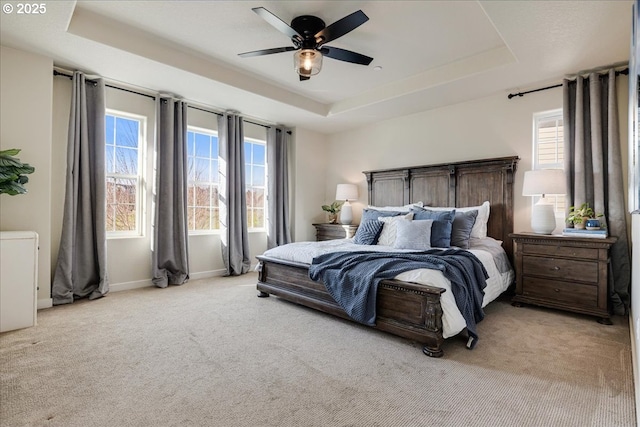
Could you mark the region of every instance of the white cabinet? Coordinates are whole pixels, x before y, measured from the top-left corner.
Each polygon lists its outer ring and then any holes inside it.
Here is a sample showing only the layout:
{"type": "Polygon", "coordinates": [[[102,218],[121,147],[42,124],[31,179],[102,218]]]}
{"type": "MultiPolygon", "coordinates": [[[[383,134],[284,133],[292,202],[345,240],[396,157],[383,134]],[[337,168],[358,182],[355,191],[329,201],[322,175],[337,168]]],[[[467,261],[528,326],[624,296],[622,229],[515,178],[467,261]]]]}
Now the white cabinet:
{"type": "Polygon", "coordinates": [[[38,234],[30,231],[13,231],[11,232],[0,232],[0,332],[35,326],[37,313],[37,274],[38,252],[38,234]]]}

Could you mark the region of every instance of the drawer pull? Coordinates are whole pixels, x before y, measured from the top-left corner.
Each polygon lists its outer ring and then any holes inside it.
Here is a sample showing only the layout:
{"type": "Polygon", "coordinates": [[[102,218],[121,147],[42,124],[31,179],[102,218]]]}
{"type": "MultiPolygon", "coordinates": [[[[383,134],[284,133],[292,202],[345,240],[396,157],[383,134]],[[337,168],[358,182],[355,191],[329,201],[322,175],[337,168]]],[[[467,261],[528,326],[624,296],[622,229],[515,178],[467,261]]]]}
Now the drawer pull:
{"type": "Polygon", "coordinates": [[[559,266],[555,266],[554,265],[553,270],[558,271],[560,270],[560,267],[559,266]]]}
{"type": "Polygon", "coordinates": [[[560,292],[560,289],[556,288],[553,290],[556,292],[560,292]]]}

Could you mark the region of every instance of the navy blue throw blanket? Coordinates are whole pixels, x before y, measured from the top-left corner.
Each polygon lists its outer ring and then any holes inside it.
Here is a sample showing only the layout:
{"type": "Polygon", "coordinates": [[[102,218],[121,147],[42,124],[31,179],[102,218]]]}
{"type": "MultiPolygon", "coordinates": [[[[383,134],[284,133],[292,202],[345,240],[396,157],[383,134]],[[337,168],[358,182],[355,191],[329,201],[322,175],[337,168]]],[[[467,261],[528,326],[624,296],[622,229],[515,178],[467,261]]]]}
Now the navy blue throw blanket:
{"type": "Polygon", "coordinates": [[[412,252],[372,252],[364,251],[328,253],[314,258],[309,269],[309,277],[315,281],[323,281],[329,293],[351,318],[366,325],[374,326],[376,317],[376,300],[378,284],[382,279],[390,279],[406,271],[424,268],[440,270],[451,283],[451,289],[458,307],[466,322],[470,340],[468,347],[473,348],[477,341],[476,324],[484,318],[482,303],[488,275],[485,268],[475,255],[468,251],[456,249],[433,249],[428,251],[412,252]]]}

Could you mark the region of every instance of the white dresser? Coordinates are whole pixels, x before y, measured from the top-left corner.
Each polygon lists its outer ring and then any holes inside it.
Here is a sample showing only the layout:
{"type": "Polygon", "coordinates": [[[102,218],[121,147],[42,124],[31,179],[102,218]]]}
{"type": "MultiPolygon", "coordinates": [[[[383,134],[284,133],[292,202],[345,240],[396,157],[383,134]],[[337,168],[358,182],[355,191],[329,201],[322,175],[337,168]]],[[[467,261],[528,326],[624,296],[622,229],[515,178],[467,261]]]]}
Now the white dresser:
{"type": "Polygon", "coordinates": [[[10,232],[0,232],[0,332],[35,326],[37,313],[37,274],[38,252],[38,234],[31,231],[12,231],[10,232]]]}

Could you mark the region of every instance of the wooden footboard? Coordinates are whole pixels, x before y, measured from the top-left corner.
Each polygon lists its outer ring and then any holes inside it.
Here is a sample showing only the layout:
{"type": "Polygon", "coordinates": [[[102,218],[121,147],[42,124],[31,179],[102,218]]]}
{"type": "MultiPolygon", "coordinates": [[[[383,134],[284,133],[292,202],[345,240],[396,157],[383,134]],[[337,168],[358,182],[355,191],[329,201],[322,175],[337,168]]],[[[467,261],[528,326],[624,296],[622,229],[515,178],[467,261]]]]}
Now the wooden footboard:
{"type": "MultiPolygon", "coordinates": [[[[444,340],[442,330],[442,312],[440,296],[446,290],[426,285],[395,280],[382,280],[377,290],[377,305],[376,328],[423,344],[423,352],[432,357],[440,357],[444,354],[440,346],[444,340]]],[[[280,260],[258,255],[259,265],[259,272],[257,288],[261,297],[274,295],[289,301],[343,318],[351,320],[347,314],[335,301],[327,291],[323,283],[311,280],[308,276],[308,265],[280,260]]]]}

